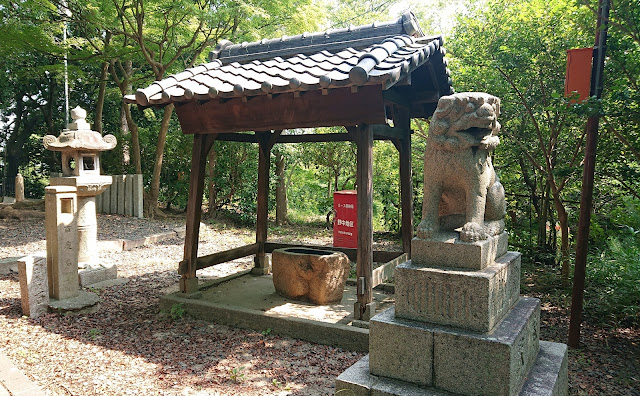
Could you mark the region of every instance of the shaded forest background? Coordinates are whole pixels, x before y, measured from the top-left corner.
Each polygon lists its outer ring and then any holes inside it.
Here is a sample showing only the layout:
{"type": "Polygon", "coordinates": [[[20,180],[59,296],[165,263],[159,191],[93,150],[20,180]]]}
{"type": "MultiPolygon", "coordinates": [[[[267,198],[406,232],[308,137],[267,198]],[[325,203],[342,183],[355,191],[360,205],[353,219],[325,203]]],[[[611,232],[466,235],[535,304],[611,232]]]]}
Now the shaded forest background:
{"type": "MultiPolygon", "coordinates": [[[[548,284],[566,298],[571,277],[578,216],[586,118],[595,113],[602,115],[597,161],[585,311],[588,317],[612,326],[640,326],[640,7],[635,0],[614,0],[611,15],[603,98],[573,105],[563,96],[567,49],[594,46],[597,3],[593,0],[517,0],[433,2],[382,0],[60,0],[0,0],[0,168],[4,180],[10,180],[19,172],[25,177],[27,197],[42,198],[50,172],[60,171],[60,157],[43,149],[42,135],[58,135],[65,126],[64,93],[65,57],[68,62],[71,107],[80,106],[87,109],[94,130],[115,135],[119,143],[115,150],[102,154],[103,174],[143,173],[145,184],[145,215],[161,217],[166,209],[181,210],[186,206],[192,137],[182,134],[172,106],[144,109],[123,104],[122,96],[205,60],[209,50],[222,39],[240,42],[394,19],[408,6],[417,15],[426,34],[443,34],[456,91],[485,91],[502,98],[502,143],[494,153],[494,164],[507,192],[510,244],[523,253],[530,271],[548,274],[548,284]]],[[[355,188],[355,144],[344,142],[289,145],[275,144],[271,160],[271,216],[275,223],[315,223],[324,228],[332,206],[332,191],[355,188]]],[[[258,150],[252,144],[216,142],[208,158],[206,197],[208,216],[222,216],[242,224],[253,224],[255,217],[258,150]]],[[[391,143],[374,143],[374,230],[398,235],[400,218],[397,152],[391,143]]],[[[417,225],[422,203],[422,159],[429,120],[414,120],[412,126],[414,207],[417,225]]],[[[295,130],[284,133],[308,133],[313,131],[295,130]]],[[[345,131],[322,129],[314,133],[345,131]]]]}

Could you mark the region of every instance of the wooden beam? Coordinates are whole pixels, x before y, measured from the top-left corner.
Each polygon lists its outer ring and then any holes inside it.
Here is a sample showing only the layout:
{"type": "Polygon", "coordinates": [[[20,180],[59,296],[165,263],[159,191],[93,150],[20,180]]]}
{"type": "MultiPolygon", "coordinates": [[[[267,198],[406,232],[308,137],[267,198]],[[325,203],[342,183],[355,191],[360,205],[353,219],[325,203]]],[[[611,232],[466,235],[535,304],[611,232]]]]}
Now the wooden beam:
{"type": "Polygon", "coordinates": [[[396,138],[403,138],[406,136],[411,134],[412,132],[408,127],[404,127],[396,126],[392,127],[386,124],[376,124],[371,126],[375,140],[391,139],[396,138]]]}
{"type": "Polygon", "coordinates": [[[313,134],[291,135],[281,135],[279,139],[278,138],[278,143],[295,143],[318,142],[328,142],[349,141],[351,140],[348,134],[344,133],[333,133],[329,134],[313,134]]]}
{"type": "Polygon", "coordinates": [[[409,94],[410,90],[404,90],[394,89],[392,88],[383,92],[383,97],[385,102],[390,103],[407,108],[411,108],[412,99],[412,95],[409,94]]]}
{"type": "Polygon", "coordinates": [[[372,128],[368,125],[364,124],[358,126],[355,136],[357,147],[357,213],[358,241],[356,271],[357,289],[357,307],[360,312],[354,312],[356,319],[366,319],[364,315],[368,304],[372,302],[372,284],[373,242],[372,212],[373,202],[372,172],[373,168],[373,137],[372,128]]]}
{"type": "Polygon", "coordinates": [[[175,107],[184,134],[234,132],[260,130],[278,130],[311,127],[354,125],[358,123],[383,124],[386,120],[381,86],[377,85],[361,86],[357,93],[351,93],[350,88],[335,88],[326,96],[319,90],[309,91],[296,99],[292,93],[284,93],[270,99],[265,96],[258,96],[247,102],[237,98],[231,99],[224,103],[217,100],[211,100],[204,102],[188,102],[175,107]]]}
{"type": "Polygon", "coordinates": [[[399,152],[400,197],[402,218],[401,223],[401,229],[403,245],[403,251],[411,257],[411,241],[413,237],[413,188],[412,177],[411,154],[411,135],[409,131],[411,120],[407,109],[398,107],[394,113],[394,123],[404,134],[398,141],[396,146],[399,152]]]}
{"type": "Polygon", "coordinates": [[[201,216],[205,169],[207,155],[215,139],[215,135],[206,135],[196,134],[193,141],[189,193],[187,205],[186,230],[185,239],[183,264],[185,269],[180,280],[180,291],[183,293],[191,293],[197,291],[196,263],[197,257],[199,234],[199,228],[201,216]]]}
{"type": "Polygon", "coordinates": [[[400,253],[398,256],[386,262],[372,271],[372,286],[374,288],[393,276],[395,272],[395,268],[400,264],[408,260],[408,255],[405,253],[400,253]]]}
{"type": "MultiPolygon", "coordinates": [[[[196,263],[196,270],[199,270],[245,257],[258,253],[260,246],[257,242],[253,244],[240,247],[212,254],[206,256],[198,257],[196,263]]],[[[182,261],[178,271],[181,275],[187,272],[186,261],[182,261]]]]}
{"type": "Polygon", "coordinates": [[[256,143],[258,142],[257,138],[254,134],[242,133],[220,133],[215,135],[217,136],[216,140],[220,141],[243,142],[256,143]]]}

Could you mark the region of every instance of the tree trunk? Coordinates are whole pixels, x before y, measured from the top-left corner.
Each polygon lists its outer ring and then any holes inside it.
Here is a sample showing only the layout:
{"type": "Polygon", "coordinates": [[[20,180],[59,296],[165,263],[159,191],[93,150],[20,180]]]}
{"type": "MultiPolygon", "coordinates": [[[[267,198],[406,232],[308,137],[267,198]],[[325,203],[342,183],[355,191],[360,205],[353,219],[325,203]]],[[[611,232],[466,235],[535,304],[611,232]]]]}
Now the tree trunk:
{"type": "Polygon", "coordinates": [[[162,217],[163,215],[159,209],[158,204],[161,172],[165,145],[170,121],[174,106],[173,104],[169,104],[164,109],[164,113],[160,128],[156,145],[156,151],[153,171],[150,190],[145,201],[147,218],[162,217]]]}
{"type": "MultiPolygon", "coordinates": [[[[538,229],[537,242],[538,250],[544,254],[545,256],[554,251],[553,247],[547,242],[547,232],[546,228],[549,221],[550,215],[550,186],[547,181],[543,190],[542,204],[540,208],[538,229]]],[[[544,261],[547,261],[546,256],[544,261]]]]}
{"type": "Polygon", "coordinates": [[[107,75],[108,71],[109,63],[104,62],[101,70],[100,76],[99,91],[96,103],[96,111],[94,123],[94,129],[102,135],[103,133],[103,123],[102,123],[104,103],[106,94],[107,75]]]}
{"type": "Polygon", "coordinates": [[[287,193],[285,177],[285,157],[280,153],[276,153],[276,176],[277,180],[276,193],[276,225],[283,225],[288,222],[287,215],[287,193]]]}
{"type": "Polygon", "coordinates": [[[559,223],[560,223],[561,239],[561,278],[563,287],[567,287],[569,284],[570,267],[569,252],[569,238],[568,215],[562,201],[559,196],[554,196],[554,201],[559,223]]]}
{"type": "Polygon", "coordinates": [[[141,163],[141,154],[139,140],[139,134],[137,125],[132,118],[130,106],[129,104],[125,104],[123,108],[128,128],[131,134],[132,149],[130,153],[132,157],[133,162],[136,174],[142,174],[141,163]]]}

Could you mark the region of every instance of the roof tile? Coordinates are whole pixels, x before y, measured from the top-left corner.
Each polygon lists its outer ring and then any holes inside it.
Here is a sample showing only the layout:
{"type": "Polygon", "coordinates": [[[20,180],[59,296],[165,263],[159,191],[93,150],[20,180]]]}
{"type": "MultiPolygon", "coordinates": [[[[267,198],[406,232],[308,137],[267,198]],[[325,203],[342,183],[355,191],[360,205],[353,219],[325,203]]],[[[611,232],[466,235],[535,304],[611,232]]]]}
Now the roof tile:
{"type": "Polygon", "coordinates": [[[434,62],[435,85],[448,92],[452,90],[441,37],[414,37],[403,32],[402,24],[387,23],[376,26],[370,25],[312,33],[242,44],[219,44],[213,61],[183,71],[156,82],[124,99],[130,103],[138,103],[144,106],[196,99],[205,100],[220,96],[228,98],[281,92],[300,91],[355,85],[380,84],[387,89],[426,62],[434,62]]]}

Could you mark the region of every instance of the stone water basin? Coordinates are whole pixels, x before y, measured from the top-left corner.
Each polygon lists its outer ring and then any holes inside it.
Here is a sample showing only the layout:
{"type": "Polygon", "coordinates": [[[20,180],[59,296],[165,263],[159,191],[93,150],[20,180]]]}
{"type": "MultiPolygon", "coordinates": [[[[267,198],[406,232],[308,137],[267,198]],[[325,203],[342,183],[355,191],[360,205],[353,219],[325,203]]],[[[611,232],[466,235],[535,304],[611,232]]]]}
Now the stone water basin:
{"type": "Polygon", "coordinates": [[[292,247],[273,250],[272,255],[272,265],[273,283],[277,293],[289,299],[307,301],[319,305],[323,305],[338,302],[342,299],[350,268],[350,261],[346,254],[339,252],[314,248],[292,247]]]}

